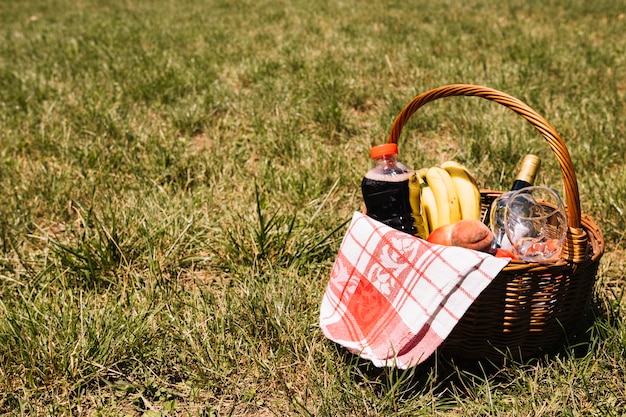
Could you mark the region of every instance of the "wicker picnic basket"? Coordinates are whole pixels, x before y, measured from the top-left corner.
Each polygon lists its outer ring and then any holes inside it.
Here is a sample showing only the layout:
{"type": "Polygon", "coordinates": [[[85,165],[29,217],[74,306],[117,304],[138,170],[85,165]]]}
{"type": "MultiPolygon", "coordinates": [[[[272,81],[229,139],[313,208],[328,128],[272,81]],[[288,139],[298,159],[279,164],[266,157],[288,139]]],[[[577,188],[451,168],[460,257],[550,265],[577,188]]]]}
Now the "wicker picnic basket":
{"type": "MultiPolygon", "coordinates": [[[[522,101],[502,92],[487,87],[463,84],[454,84],[433,89],[417,96],[407,104],[394,120],[388,139],[388,143],[397,143],[403,128],[411,116],[425,104],[441,98],[456,96],[480,97],[500,104],[512,110],[532,124],[546,140],[558,161],[562,172],[568,221],[568,233],[559,259],[541,263],[512,260],[473,303],[440,348],[440,353],[447,357],[463,360],[487,359],[497,361],[507,357],[519,360],[535,356],[555,347],[565,336],[575,330],[591,297],[600,260],[604,252],[604,240],[600,229],[589,216],[581,213],[578,186],[570,154],[562,138],[548,122],[522,101]]],[[[481,190],[483,212],[502,191],[481,190]]]]}

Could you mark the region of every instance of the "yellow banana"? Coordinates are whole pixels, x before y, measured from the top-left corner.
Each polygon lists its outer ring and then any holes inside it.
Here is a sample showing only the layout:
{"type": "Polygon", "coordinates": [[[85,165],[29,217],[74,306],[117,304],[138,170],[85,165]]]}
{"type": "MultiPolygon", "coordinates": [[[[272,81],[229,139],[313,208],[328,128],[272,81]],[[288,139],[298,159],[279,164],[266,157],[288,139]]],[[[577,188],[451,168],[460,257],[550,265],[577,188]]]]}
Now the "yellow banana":
{"type": "Polygon", "coordinates": [[[422,206],[425,218],[426,217],[429,233],[433,231],[438,223],[438,215],[435,198],[432,189],[427,185],[422,186],[422,206]]]}
{"type": "Polygon", "coordinates": [[[481,195],[476,181],[473,175],[461,164],[455,161],[446,161],[440,166],[448,172],[455,186],[459,201],[462,219],[480,219],[481,211],[481,195]]]}
{"type": "Polygon", "coordinates": [[[416,235],[421,238],[426,239],[428,236],[429,232],[427,219],[421,203],[421,183],[423,183],[417,173],[414,173],[409,180],[409,200],[412,211],[412,215],[414,220],[414,225],[417,231],[416,235]]]}
{"type": "Polygon", "coordinates": [[[427,167],[416,172],[416,176],[419,181],[421,189],[421,202],[422,218],[424,219],[424,223],[427,227],[427,232],[429,233],[433,231],[435,226],[438,222],[438,216],[435,198],[432,190],[426,182],[426,175],[427,167]]]}
{"type": "Polygon", "coordinates": [[[461,214],[458,196],[453,181],[447,171],[440,167],[430,167],[426,172],[426,181],[434,196],[436,204],[437,218],[437,222],[431,230],[441,226],[457,222],[461,219],[461,214]]]}

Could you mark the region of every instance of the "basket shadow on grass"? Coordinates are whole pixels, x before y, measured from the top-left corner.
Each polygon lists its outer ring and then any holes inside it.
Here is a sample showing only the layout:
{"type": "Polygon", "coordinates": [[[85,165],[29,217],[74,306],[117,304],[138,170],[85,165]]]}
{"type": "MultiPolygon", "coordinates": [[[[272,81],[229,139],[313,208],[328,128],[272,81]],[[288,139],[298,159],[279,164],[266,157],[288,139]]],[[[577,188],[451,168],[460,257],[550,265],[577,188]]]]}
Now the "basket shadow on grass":
{"type": "Polygon", "coordinates": [[[563,335],[562,339],[553,346],[533,356],[521,358],[513,352],[501,352],[502,360],[498,362],[489,359],[472,361],[447,357],[437,352],[421,364],[405,370],[389,367],[376,367],[369,361],[361,358],[336,345],[339,357],[344,366],[352,367],[355,382],[373,386],[376,395],[384,396],[393,391],[403,400],[407,400],[418,395],[429,392],[443,400],[453,401],[459,396],[471,395],[473,386],[489,381],[491,385],[498,384],[505,386],[519,376],[520,372],[529,373],[541,367],[548,366],[559,358],[576,361],[584,358],[600,345],[607,336],[607,332],[597,329],[597,323],[607,323],[612,327],[617,327],[620,323],[603,301],[594,297],[593,301],[586,308],[579,323],[569,335],[563,335]]]}

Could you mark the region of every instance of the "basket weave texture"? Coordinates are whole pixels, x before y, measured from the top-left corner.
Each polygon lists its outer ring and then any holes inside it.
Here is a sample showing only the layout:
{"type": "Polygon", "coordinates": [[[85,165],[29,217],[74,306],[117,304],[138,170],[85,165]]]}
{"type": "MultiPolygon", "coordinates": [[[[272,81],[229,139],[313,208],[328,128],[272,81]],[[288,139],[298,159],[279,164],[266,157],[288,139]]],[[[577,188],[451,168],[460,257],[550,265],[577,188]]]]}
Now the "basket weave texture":
{"type": "MultiPolygon", "coordinates": [[[[520,100],[502,92],[488,87],[464,84],[454,84],[440,87],[420,94],[407,104],[394,120],[388,139],[388,143],[397,143],[403,128],[411,116],[425,104],[441,98],[456,96],[480,97],[500,104],[510,109],[528,121],[546,140],[558,162],[561,170],[567,205],[568,230],[560,258],[539,263],[514,260],[506,266],[475,301],[439,349],[444,356],[463,360],[488,359],[498,361],[503,359],[503,353],[519,360],[534,356],[554,347],[565,335],[574,331],[591,297],[598,269],[599,262],[604,252],[604,241],[601,230],[588,215],[581,213],[578,184],[569,152],[563,140],[552,126],[534,110],[520,100]]],[[[481,190],[483,212],[502,191],[481,190]]]]}

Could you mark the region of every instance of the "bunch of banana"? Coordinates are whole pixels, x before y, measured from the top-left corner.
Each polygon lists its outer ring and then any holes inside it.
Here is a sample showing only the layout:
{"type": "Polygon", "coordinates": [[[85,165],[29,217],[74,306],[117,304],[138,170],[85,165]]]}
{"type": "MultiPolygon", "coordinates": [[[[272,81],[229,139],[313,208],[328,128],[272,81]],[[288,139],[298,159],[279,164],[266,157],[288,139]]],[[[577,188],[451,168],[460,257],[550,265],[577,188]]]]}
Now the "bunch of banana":
{"type": "Polygon", "coordinates": [[[421,169],[415,172],[409,183],[410,200],[412,212],[414,218],[418,236],[426,239],[431,232],[441,226],[457,222],[463,219],[480,219],[481,209],[480,192],[474,177],[463,165],[454,161],[448,161],[438,166],[421,169]]]}

